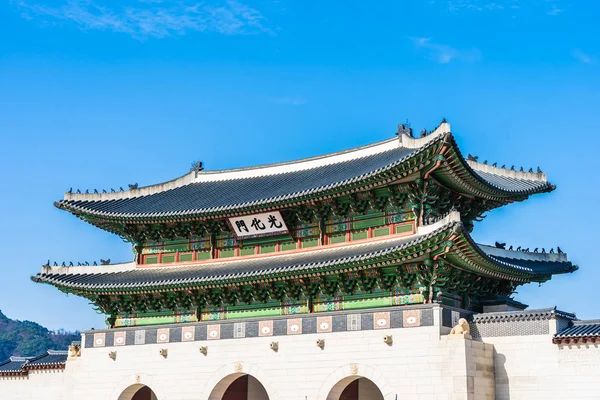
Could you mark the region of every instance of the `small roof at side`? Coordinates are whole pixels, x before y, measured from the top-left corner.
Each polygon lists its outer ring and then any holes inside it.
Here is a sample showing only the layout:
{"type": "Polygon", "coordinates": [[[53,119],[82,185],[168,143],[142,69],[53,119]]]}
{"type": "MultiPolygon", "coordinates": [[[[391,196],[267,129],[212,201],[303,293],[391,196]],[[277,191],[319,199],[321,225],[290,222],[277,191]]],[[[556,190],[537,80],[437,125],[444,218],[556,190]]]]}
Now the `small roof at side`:
{"type": "Polygon", "coordinates": [[[29,357],[22,357],[12,356],[7,360],[3,362],[0,362],[0,376],[5,375],[26,375],[28,370],[37,369],[60,369],[64,368],[68,357],[68,351],[48,350],[46,352],[37,356],[29,357]]]}
{"type": "Polygon", "coordinates": [[[585,342],[589,341],[595,343],[600,341],[600,320],[582,320],[578,321],[574,321],[566,328],[556,333],[553,339],[553,342],[558,344],[565,343],[572,343],[585,342]]]}

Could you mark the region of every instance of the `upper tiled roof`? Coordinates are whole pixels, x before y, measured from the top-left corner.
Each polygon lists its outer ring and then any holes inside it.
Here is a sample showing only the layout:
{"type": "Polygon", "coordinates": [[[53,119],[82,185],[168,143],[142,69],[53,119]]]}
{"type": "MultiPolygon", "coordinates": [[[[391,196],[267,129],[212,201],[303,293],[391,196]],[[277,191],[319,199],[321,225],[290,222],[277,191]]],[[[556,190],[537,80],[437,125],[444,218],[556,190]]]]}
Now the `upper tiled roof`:
{"type": "MultiPolygon", "coordinates": [[[[447,142],[454,146],[449,124],[443,123],[426,138],[416,139],[403,135],[397,138],[350,150],[292,162],[241,169],[218,171],[193,171],[175,180],[161,184],[121,192],[96,194],[67,193],[64,199],[56,203],[57,207],[65,209],[77,214],[86,214],[107,218],[168,218],[191,214],[198,215],[232,212],[250,207],[267,206],[346,189],[352,185],[380,176],[407,162],[429,148],[447,142]]],[[[459,158],[461,167],[476,180],[490,189],[506,195],[526,195],[552,190],[553,185],[546,181],[545,174],[539,174],[505,170],[459,158]]]]}
{"type": "Polygon", "coordinates": [[[544,182],[537,180],[526,179],[518,178],[513,176],[495,173],[479,171],[475,169],[474,171],[478,177],[491,186],[503,191],[518,193],[536,193],[543,189],[548,189],[553,186],[548,182],[544,182]]]}
{"type": "Polygon", "coordinates": [[[589,340],[596,343],[600,338],[600,320],[584,320],[582,321],[573,321],[571,325],[565,329],[554,335],[553,342],[555,343],[572,342],[576,343],[580,341],[584,342],[589,340]]]}
{"type": "Polygon", "coordinates": [[[306,194],[357,180],[402,161],[417,150],[398,147],[384,152],[355,159],[309,169],[285,172],[279,174],[213,181],[201,181],[139,197],[99,201],[67,201],[69,206],[103,215],[139,215],[160,216],[180,214],[192,211],[202,212],[227,208],[234,208],[239,205],[255,205],[273,200],[282,200],[294,197],[297,194],[306,194]]]}

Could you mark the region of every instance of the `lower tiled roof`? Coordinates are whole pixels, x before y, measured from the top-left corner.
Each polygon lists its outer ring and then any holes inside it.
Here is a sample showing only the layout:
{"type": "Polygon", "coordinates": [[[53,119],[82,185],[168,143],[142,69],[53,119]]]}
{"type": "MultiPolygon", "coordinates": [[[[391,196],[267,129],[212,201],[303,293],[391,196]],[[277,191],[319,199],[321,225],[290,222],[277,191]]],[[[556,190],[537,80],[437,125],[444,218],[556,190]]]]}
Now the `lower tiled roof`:
{"type": "Polygon", "coordinates": [[[109,273],[99,267],[97,273],[75,274],[38,274],[33,280],[75,288],[98,289],[127,289],[142,288],[150,286],[164,286],[178,284],[210,283],[218,281],[257,277],[280,273],[311,270],[315,270],[322,267],[330,267],[368,259],[393,253],[437,234],[449,226],[445,226],[426,235],[416,235],[372,242],[365,242],[358,244],[339,247],[326,248],[297,253],[265,256],[258,258],[247,258],[236,260],[219,261],[185,266],[137,268],[131,263],[130,269],[125,271],[109,273]]]}
{"type": "MultiPolygon", "coordinates": [[[[275,276],[287,276],[298,273],[322,272],[337,267],[360,263],[367,264],[372,260],[396,256],[401,252],[426,240],[444,232],[461,232],[471,240],[467,232],[463,230],[460,216],[452,214],[432,225],[420,227],[417,233],[411,236],[397,237],[351,244],[335,247],[320,247],[301,252],[273,254],[260,257],[246,257],[237,259],[213,260],[206,262],[166,267],[136,267],[134,262],[114,268],[109,266],[87,267],[81,270],[74,268],[44,267],[41,273],[31,278],[37,282],[43,282],[73,290],[96,291],[131,291],[179,285],[211,285],[258,279],[269,279],[275,276]]],[[[552,274],[574,271],[577,267],[566,261],[565,255],[552,259],[531,254],[505,250],[501,253],[488,246],[482,246],[472,243],[475,252],[495,264],[504,275],[493,275],[507,279],[512,275],[524,281],[541,277],[548,277],[552,274]]]]}

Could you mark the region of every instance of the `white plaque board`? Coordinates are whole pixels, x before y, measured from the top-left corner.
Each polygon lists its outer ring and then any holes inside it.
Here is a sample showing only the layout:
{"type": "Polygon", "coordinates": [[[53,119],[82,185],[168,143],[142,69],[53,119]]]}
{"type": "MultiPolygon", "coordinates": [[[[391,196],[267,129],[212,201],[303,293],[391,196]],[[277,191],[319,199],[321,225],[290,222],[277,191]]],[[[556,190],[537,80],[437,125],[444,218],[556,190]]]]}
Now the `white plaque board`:
{"type": "Polygon", "coordinates": [[[228,219],[237,237],[244,237],[268,234],[285,233],[288,231],[287,227],[279,211],[270,212],[231,218],[228,219]]]}

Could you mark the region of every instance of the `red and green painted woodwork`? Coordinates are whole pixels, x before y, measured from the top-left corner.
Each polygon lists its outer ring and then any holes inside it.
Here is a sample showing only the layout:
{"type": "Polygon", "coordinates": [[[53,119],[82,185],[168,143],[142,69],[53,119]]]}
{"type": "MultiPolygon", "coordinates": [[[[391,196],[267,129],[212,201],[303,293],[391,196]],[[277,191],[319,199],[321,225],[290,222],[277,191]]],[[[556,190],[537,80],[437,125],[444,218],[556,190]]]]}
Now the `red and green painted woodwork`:
{"type": "MultiPolygon", "coordinates": [[[[435,180],[418,178],[411,182],[388,186],[366,192],[348,194],[335,199],[325,199],[280,210],[291,233],[286,236],[238,241],[225,219],[150,224],[142,223],[121,225],[119,232],[127,240],[133,242],[138,262],[146,264],[181,262],[265,253],[276,249],[282,251],[326,243],[333,244],[351,240],[366,239],[366,228],[384,228],[374,232],[374,236],[385,235],[385,227],[413,220],[419,226],[452,210],[460,210],[464,225],[470,230],[474,221],[479,219],[490,206],[488,201],[466,197],[441,187],[435,180]],[[168,255],[163,257],[159,254],[179,252],[180,256],[168,255]],[[351,237],[346,238],[345,233],[351,233],[351,237]],[[262,246],[258,251],[255,246],[262,246]]],[[[389,233],[403,233],[401,230],[389,233]]]]}
{"type": "Polygon", "coordinates": [[[294,221],[293,231],[287,234],[238,240],[232,233],[222,232],[212,237],[193,237],[189,239],[182,239],[146,242],[137,246],[139,264],[165,264],[177,262],[187,262],[220,258],[222,259],[239,256],[244,256],[302,249],[323,245],[336,244],[397,234],[413,234],[415,229],[413,221],[414,217],[412,211],[390,208],[382,212],[370,210],[361,215],[353,215],[343,218],[330,215],[322,224],[312,219],[294,221]]]}
{"type": "Polygon", "coordinates": [[[385,255],[349,262],[343,265],[324,266],[302,271],[276,273],[255,277],[214,280],[207,284],[180,284],[147,286],[143,288],[109,289],[96,288],[78,289],[59,287],[64,291],[88,298],[97,306],[98,310],[108,315],[110,325],[115,325],[118,319],[125,319],[139,316],[140,321],[153,315],[190,315],[197,319],[202,319],[206,313],[221,312],[224,318],[238,314],[247,316],[262,312],[285,313],[285,308],[294,305],[311,312],[322,311],[325,303],[335,304],[331,307],[349,307],[362,303],[364,307],[373,306],[392,305],[395,297],[407,295],[424,302],[433,302],[446,293],[466,299],[490,297],[496,295],[509,296],[518,285],[534,281],[541,282],[549,279],[550,275],[538,275],[497,264],[485,257],[471,240],[461,223],[455,223],[429,237],[406,247],[385,255]]]}

